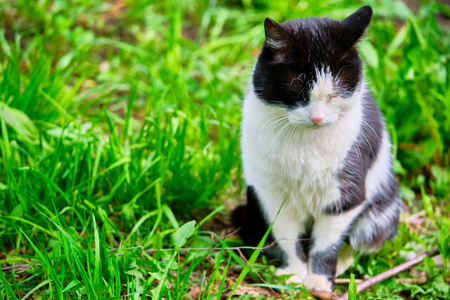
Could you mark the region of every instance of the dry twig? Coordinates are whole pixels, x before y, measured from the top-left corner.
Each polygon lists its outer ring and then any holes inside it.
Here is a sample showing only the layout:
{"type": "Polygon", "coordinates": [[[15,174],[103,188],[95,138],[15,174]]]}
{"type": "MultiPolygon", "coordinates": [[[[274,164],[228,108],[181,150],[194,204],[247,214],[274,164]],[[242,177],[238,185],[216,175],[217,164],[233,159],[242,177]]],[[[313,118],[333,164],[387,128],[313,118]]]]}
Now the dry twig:
{"type": "MultiPolygon", "coordinates": [[[[396,282],[400,284],[402,283],[417,284],[423,284],[427,282],[428,280],[427,276],[421,276],[423,277],[415,278],[398,278],[397,277],[396,282]]],[[[336,285],[347,285],[349,284],[351,279],[349,278],[337,278],[333,280],[336,285]]],[[[360,284],[365,281],[363,280],[365,279],[355,279],[356,284],[360,284]]]]}
{"type": "MultiPolygon", "coordinates": [[[[358,294],[362,291],[380,282],[396,275],[420,263],[426,257],[431,257],[439,254],[439,250],[435,249],[424,253],[413,259],[391,269],[375,276],[357,285],[357,292],[358,294]]],[[[348,292],[336,299],[337,300],[348,300],[348,292]]]]}

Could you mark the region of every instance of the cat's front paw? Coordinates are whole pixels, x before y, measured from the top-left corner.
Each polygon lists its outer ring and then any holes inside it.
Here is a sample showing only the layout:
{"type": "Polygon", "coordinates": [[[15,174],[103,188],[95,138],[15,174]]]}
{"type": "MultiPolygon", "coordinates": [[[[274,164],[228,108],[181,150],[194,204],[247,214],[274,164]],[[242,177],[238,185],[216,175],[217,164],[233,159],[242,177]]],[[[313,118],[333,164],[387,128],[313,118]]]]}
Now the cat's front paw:
{"type": "Polygon", "coordinates": [[[274,275],[279,276],[288,275],[292,274],[286,282],[289,283],[303,283],[304,279],[304,276],[303,278],[298,274],[294,271],[287,269],[278,268],[274,275]]]}
{"type": "Polygon", "coordinates": [[[304,283],[305,287],[309,290],[320,291],[332,292],[333,287],[332,286],[332,282],[325,276],[320,275],[311,273],[307,275],[304,281],[304,283]]]}

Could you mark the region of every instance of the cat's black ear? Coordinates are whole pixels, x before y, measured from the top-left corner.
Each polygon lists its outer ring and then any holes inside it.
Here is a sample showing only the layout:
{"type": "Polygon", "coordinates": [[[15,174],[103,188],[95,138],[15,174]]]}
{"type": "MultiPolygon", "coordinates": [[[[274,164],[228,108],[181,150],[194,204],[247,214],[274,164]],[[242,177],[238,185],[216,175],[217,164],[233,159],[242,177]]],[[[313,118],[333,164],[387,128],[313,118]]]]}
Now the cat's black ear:
{"type": "Polygon", "coordinates": [[[283,30],[280,25],[271,19],[270,18],[266,18],[264,23],[265,33],[265,44],[271,48],[275,49],[279,49],[283,48],[289,43],[283,34],[283,30]]]}
{"type": "Polygon", "coordinates": [[[371,6],[364,6],[359,9],[354,13],[342,21],[342,22],[348,34],[348,42],[346,46],[351,47],[356,44],[356,43],[362,36],[366,30],[372,18],[373,12],[371,6]]]}

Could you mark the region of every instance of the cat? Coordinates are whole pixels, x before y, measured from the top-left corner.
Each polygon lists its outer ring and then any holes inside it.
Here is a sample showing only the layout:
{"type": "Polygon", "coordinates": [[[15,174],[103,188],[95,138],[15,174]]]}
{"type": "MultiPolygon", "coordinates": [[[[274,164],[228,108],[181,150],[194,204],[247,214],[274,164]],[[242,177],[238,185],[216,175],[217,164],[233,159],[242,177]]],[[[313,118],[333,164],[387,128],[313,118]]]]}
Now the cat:
{"type": "Polygon", "coordinates": [[[268,18],[264,21],[265,41],[253,70],[252,79],[244,101],[241,138],[243,170],[246,183],[247,207],[235,210],[245,214],[241,220],[237,212],[233,213],[234,222],[241,228],[240,232],[245,243],[257,244],[272,223],[271,236],[277,243],[276,255],[282,260],[282,266],[277,269],[276,275],[293,274],[287,281],[303,283],[310,290],[333,291],[332,279],[346,270],[353,261],[353,249],[365,254],[378,250],[385,241],[393,238],[397,230],[401,205],[396,177],[393,172],[390,140],[382,116],[365,84],[361,60],[356,46],[368,27],[372,17],[372,7],[364,6],[342,21],[325,18],[311,18],[290,20],[280,24],[268,18]]]}

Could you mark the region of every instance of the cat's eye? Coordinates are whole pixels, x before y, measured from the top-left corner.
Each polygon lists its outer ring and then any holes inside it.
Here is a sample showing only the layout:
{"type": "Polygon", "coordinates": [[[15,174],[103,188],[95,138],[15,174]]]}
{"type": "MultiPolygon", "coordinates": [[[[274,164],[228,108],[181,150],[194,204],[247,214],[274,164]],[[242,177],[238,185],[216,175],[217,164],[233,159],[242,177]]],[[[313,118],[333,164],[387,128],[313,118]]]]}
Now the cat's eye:
{"type": "Polygon", "coordinates": [[[327,98],[327,103],[330,103],[332,99],[334,99],[338,97],[337,95],[328,95],[327,98]]]}

